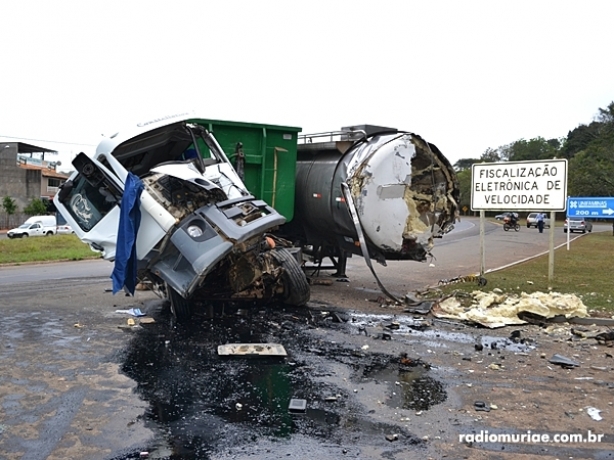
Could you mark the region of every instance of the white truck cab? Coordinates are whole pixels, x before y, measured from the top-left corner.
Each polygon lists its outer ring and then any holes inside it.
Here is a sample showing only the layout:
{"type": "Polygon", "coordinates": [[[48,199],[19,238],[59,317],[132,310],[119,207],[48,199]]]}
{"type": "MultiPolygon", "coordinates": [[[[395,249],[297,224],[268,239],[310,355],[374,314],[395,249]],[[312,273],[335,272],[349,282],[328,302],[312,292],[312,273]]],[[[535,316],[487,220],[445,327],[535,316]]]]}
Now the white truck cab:
{"type": "Polygon", "coordinates": [[[132,250],[137,260],[136,281],[153,283],[156,289],[170,300],[172,312],[178,317],[189,317],[194,298],[227,301],[250,301],[280,298],[288,304],[303,305],[309,300],[309,285],[299,265],[281,241],[268,233],[285,222],[285,218],[265,202],[251,195],[214,137],[206,128],[206,123],[191,115],[183,114],[141,123],[102,141],[92,158],[81,152],[73,161],[76,171],[61,187],[53,202],[78,237],[115,264],[115,271],[134,271],[130,262],[121,259],[132,250]],[[131,250],[126,250],[126,227],[137,231],[127,239],[134,242],[131,250]],[[137,202],[126,206],[126,197],[135,196],[135,187],[139,189],[137,202]],[[140,211],[130,215],[128,207],[140,211]]]}

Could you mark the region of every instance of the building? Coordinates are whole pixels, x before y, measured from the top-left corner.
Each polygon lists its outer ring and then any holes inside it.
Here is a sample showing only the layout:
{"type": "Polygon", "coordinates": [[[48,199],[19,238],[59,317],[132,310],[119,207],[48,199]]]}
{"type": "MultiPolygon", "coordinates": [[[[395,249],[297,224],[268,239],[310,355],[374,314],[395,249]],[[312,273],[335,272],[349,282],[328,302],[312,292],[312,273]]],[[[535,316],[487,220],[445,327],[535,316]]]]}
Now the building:
{"type": "Polygon", "coordinates": [[[0,142],[0,203],[3,198],[8,196],[14,200],[19,214],[33,199],[38,198],[52,200],[61,184],[68,179],[68,175],[56,171],[56,163],[45,160],[45,154],[56,154],[56,151],[21,142],[0,142]]]}

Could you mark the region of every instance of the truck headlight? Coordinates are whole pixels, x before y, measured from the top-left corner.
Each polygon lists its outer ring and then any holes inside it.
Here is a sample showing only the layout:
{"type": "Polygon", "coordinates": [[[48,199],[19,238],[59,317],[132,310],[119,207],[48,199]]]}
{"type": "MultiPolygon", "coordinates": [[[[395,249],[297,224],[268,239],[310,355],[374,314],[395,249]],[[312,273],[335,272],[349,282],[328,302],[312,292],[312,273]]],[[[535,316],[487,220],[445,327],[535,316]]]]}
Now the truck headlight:
{"type": "Polygon", "coordinates": [[[203,231],[199,226],[195,225],[191,225],[187,227],[187,234],[193,238],[198,238],[203,235],[203,231]]]}

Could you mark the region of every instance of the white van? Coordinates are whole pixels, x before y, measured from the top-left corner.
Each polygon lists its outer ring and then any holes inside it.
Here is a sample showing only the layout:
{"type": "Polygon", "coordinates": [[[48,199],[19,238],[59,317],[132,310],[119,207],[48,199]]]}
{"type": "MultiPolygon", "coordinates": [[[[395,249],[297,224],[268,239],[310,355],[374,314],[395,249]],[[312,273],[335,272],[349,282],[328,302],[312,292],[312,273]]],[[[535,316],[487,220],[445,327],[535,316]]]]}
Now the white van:
{"type": "Polygon", "coordinates": [[[33,216],[27,219],[23,224],[16,228],[9,230],[7,233],[8,238],[19,238],[33,236],[49,236],[56,233],[56,216],[43,215],[45,216],[33,216]]]}
{"type": "MultiPolygon", "coordinates": [[[[526,225],[528,229],[532,227],[536,228],[538,227],[537,222],[537,218],[538,212],[528,214],[526,221],[526,225]]],[[[550,228],[550,219],[546,213],[542,213],[544,214],[544,227],[546,228],[550,228]]]]}

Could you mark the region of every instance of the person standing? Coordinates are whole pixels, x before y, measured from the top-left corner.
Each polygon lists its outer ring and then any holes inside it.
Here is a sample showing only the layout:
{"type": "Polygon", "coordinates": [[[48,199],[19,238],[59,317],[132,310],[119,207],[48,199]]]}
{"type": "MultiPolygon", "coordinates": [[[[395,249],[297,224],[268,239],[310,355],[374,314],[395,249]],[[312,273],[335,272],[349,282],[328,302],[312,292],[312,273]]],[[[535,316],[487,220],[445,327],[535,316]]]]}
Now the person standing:
{"type": "Polygon", "coordinates": [[[539,212],[536,217],[538,230],[539,230],[539,233],[543,233],[544,225],[544,214],[541,212],[539,212]]]}

